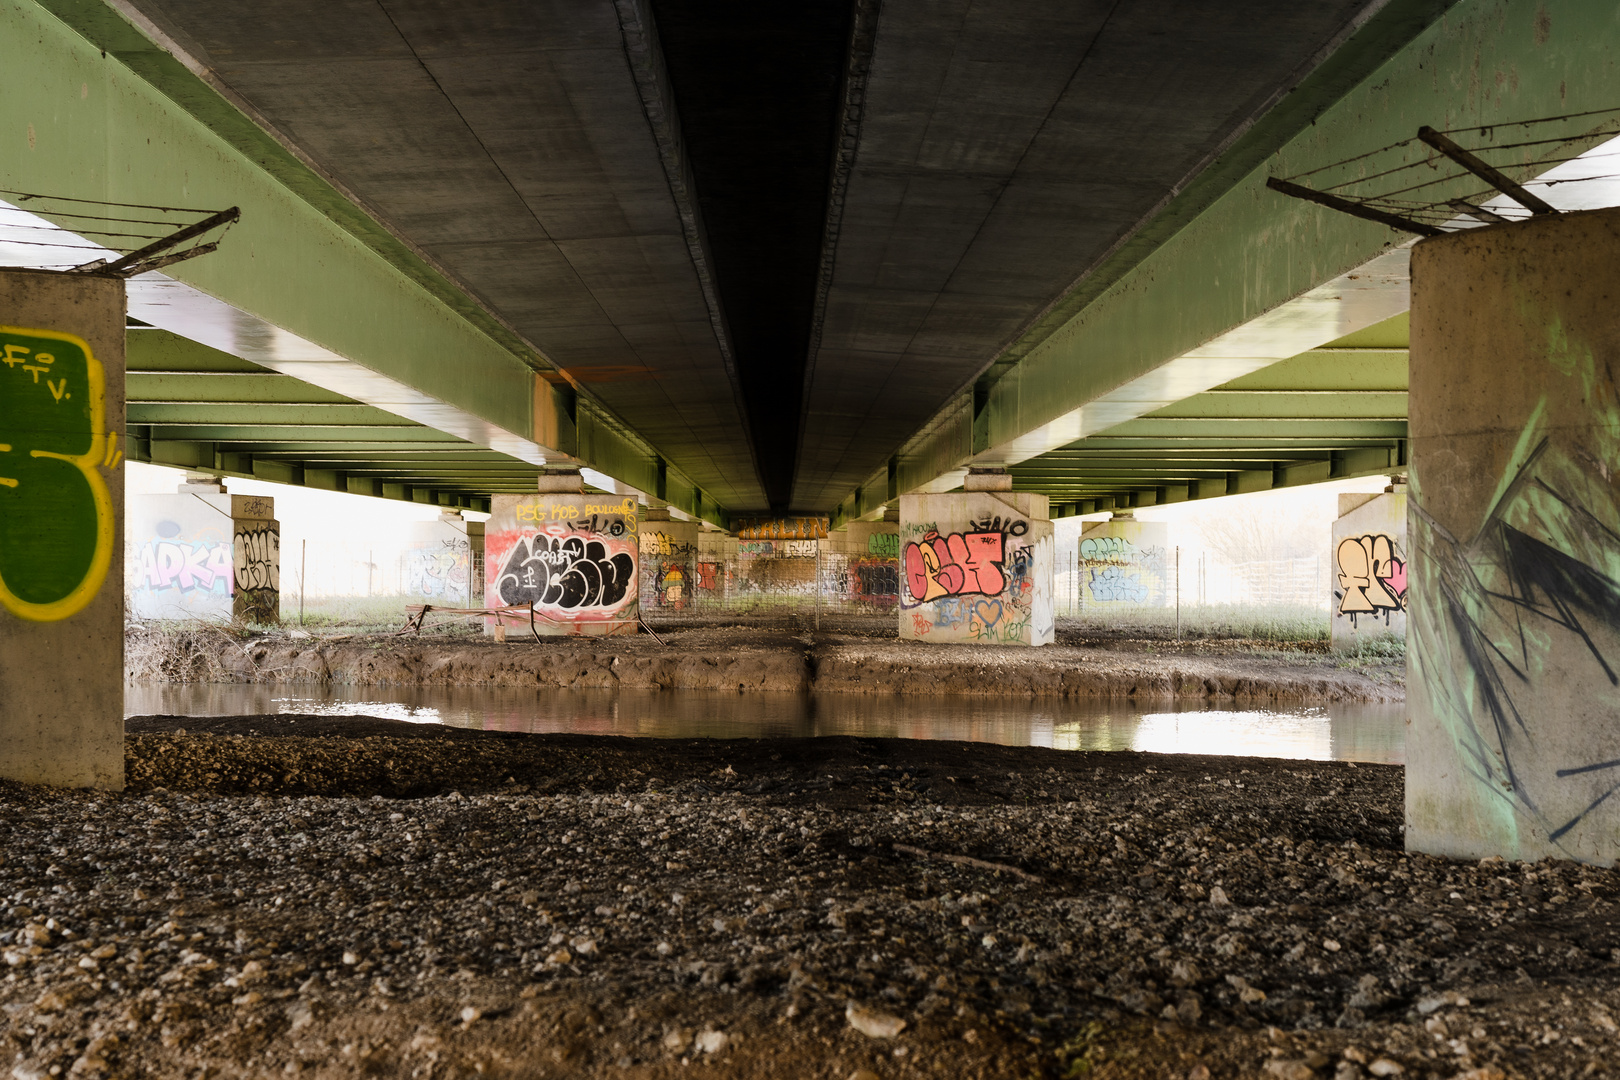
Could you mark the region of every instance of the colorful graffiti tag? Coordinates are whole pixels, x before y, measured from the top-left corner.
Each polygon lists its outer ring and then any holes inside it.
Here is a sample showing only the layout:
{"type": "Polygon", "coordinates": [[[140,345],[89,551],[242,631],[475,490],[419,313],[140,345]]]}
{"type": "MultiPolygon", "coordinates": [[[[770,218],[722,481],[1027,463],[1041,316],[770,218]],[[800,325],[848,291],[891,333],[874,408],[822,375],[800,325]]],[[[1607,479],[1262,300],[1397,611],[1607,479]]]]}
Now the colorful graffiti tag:
{"type": "Polygon", "coordinates": [[[564,611],[614,607],[633,594],[636,564],[629,552],[610,553],[608,540],[587,535],[546,535],[560,527],[548,526],[546,531],[516,542],[497,581],[496,591],[504,604],[554,608],[564,611]]]}
{"type": "Polygon", "coordinates": [[[1348,616],[1353,624],[1359,615],[1383,616],[1387,623],[1391,613],[1405,611],[1407,587],[1407,567],[1395,540],[1385,534],[1371,534],[1346,538],[1339,543],[1335,555],[1338,571],[1338,614],[1348,616]]]}
{"type": "Polygon", "coordinates": [[[18,617],[34,621],[58,621],[81,611],[99,591],[109,568],[116,541],[112,500],[98,469],[116,468],[120,457],[114,433],[106,431],[104,371],[87,342],[76,336],[52,331],[0,326],[0,606],[18,617]]]}
{"type": "Polygon", "coordinates": [[[873,533],[868,537],[867,550],[869,554],[892,559],[898,558],[900,550],[900,539],[898,533],[873,533]]]}
{"type": "Polygon", "coordinates": [[[1005,545],[1008,536],[1022,536],[1027,529],[1026,522],[1013,522],[1004,530],[998,527],[942,535],[936,530],[927,531],[920,541],[906,545],[903,561],[907,583],[913,603],[927,603],[943,597],[976,594],[994,596],[1005,590],[1007,582],[1003,569],[1005,545]]]}
{"type": "Polygon", "coordinates": [[[1153,523],[1105,523],[1104,528],[1130,529],[1138,534],[1137,539],[1117,534],[1082,536],[1078,548],[1080,568],[1086,592],[1086,602],[1113,605],[1149,606],[1165,603],[1165,549],[1163,544],[1140,544],[1141,534],[1156,527],[1153,523]]]}
{"type": "Polygon", "coordinates": [[[235,590],[234,614],[239,618],[262,623],[271,623],[279,620],[280,588],[279,523],[273,521],[240,521],[235,523],[232,549],[235,590]]]}
{"type": "MultiPolygon", "coordinates": [[[[128,578],[130,589],[175,589],[183,592],[202,591],[222,596],[230,596],[233,574],[232,546],[216,531],[212,538],[191,540],[155,539],[141,545],[133,556],[128,578]]],[[[159,531],[176,537],[182,528],[178,523],[166,521],[159,524],[159,531]]]]}
{"type": "MultiPolygon", "coordinates": [[[[1014,514],[986,513],[983,500],[976,509],[969,503],[954,529],[935,521],[902,526],[900,557],[894,565],[901,608],[913,609],[901,614],[902,637],[982,643],[1037,643],[1051,634],[1048,615],[1037,620],[1037,546],[1050,559],[1051,524],[1041,521],[1038,534],[1029,520],[1014,514]]],[[[882,575],[881,564],[872,566],[873,575],[882,575]]]]}
{"type": "Polygon", "coordinates": [[[406,551],[403,555],[406,593],[427,598],[466,598],[472,575],[473,554],[470,541],[459,538],[443,538],[406,551]]]}

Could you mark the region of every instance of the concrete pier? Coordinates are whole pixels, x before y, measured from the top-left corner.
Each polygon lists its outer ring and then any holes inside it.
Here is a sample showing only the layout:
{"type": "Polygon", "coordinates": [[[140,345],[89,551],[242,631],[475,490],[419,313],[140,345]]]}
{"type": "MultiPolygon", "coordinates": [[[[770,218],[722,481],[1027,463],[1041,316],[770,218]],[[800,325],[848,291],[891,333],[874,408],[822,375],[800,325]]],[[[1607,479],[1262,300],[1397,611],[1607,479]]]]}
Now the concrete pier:
{"type": "Polygon", "coordinates": [[[43,784],[116,789],[123,788],[123,560],[117,557],[123,526],[123,472],[125,291],[122,279],[23,270],[0,270],[0,427],[0,778],[43,784]]]}
{"type": "Polygon", "coordinates": [[[641,583],[642,602],[649,611],[664,610],[675,611],[687,609],[694,603],[698,582],[698,540],[700,528],[697,522],[672,520],[667,509],[648,509],[643,511],[640,529],[641,583]]]}
{"type": "Polygon", "coordinates": [[[221,482],[186,482],[176,494],[135,495],[129,502],[126,550],[129,614],[136,619],[196,619],[225,623],[233,619],[264,624],[276,624],[280,615],[280,525],[275,516],[273,497],[228,494],[221,482]]]}
{"type": "Polygon", "coordinates": [[[957,643],[1045,645],[1053,641],[1053,532],[1047,496],[1004,491],[973,490],[956,493],[901,496],[899,531],[900,589],[899,635],[902,639],[957,643]]]}
{"type": "Polygon", "coordinates": [[[1611,865],[1620,849],[1620,626],[1620,496],[1614,480],[1620,445],[1620,210],[1541,217],[1422,241],[1412,255],[1409,688],[1406,844],[1412,849],[1468,858],[1498,855],[1511,860],[1555,856],[1611,865]]]}
{"type": "MultiPolygon", "coordinates": [[[[639,566],[638,513],[634,497],[583,494],[576,472],[571,481],[565,476],[542,475],[543,493],[523,496],[499,495],[493,498],[491,516],[485,524],[485,607],[533,606],[535,630],[542,635],[635,634],[639,615],[639,566]]],[[[497,620],[489,620],[492,632],[497,620]]]]}
{"type": "Polygon", "coordinates": [[[1088,525],[1082,532],[1078,546],[1082,607],[1089,611],[1127,610],[1137,608],[1162,608],[1172,603],[1174,584],[1169,552],[1169,526],[1161,522],[1143,522],[1126,517],[1088,525]]]}

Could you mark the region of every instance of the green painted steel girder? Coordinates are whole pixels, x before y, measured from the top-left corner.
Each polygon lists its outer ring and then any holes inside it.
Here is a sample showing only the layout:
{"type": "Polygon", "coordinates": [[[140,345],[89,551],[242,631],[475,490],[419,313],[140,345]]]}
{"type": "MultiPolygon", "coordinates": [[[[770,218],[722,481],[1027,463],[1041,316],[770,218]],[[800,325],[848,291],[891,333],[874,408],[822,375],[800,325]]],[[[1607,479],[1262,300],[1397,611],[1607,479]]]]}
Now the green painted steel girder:
{"type": "Polygon", "coordinates": [[[200,403],[204,402],[282,404],[354,404],[353,400],[286,375],[246,373],[152,373],[130,372],[127,379],[127,396],[131,403],[179,402],[200,403]]]}
{"type": "Polygon", "coordinates": [[[262,429],[280,428],[353,426],[371,429],[390,427],[415,428],[420,426],[402,417],[368,405],[346,404],[308,405],[204,402],[198,403],[156,403],[131,401],[128,408],[128,422],[133,425],[249,425],[262,429]]]}
{"type": "MultiPolygon", "coordinates": [[[[165,269],[178,284],[165,293],[149,279],[132,281],[131,311],[159,327],[166,326],[331,392],[529,462],[586,463],[642,491],[658,453],[468,294],[367,214],[209,85],[103,0],[13,0],[0,6],[0,93],[8,122],[0,128],[0,188],[123,203],[210,208],[241,207],[241,217],[214,254],[165,269]]],[[[252,370],[173,345],[155,362],[132,340],[131,369],[153,373],[252,370]]],[[[260,437],[218,412],[212,422],[169,434],[178,439],[251,442],[260,437]]],[[[218,389],[198,392],[192,401],[266,401],[277,393],[266,388],[233,397],[218,389]]],[[[318,426],[298,441],[352,438],[302,413],[285,413],[318,426]]],[[[184,392],[168,381],[148,384],[155,400],[182,405],[184,392]]],[[[667,465],[683,498],[697,506],[698,492],[667,465]]],[[[723,523],[723,511],[710,498],[706,514],[723,523]]],[[[310,403],[310,394],[285,394],[288,403],[310,403]]]]}
{"type": "MultiPolygon", "coordinates": [[[[1346,276],[1393,251],[1379,266],[1386,281],[1405,270],[1398,249],[1409,236],[1265,189],[1267,177],[1295,175],[1413,138],[1421,125],[1450,129],[1614,109],[1620,9],[1594,0],[1460,0],[1357,83],[1337,88],[1318,111],[1257,157],[1252,148],[1277,124],[1266,118],[1140,231],[1113,260],[1095,269],[999,358],[994,377],[955,398],[897,454],[900,490],[918,490],[972,463],[1015,464],[1080,438],[1141,437],[1161,443],[1192,438],[1209,447],[1279,445],[1283,437],[1348,448],[1360,439],[1404,440],[1404,408],[1383,410],[1390,419],[1370,419],[1347,406],[1344,420],[1307,421],[1264,406],[1256,395],[1233,420],[1132,420],[1220,385],[1231,390],[1404,390],[1405,323],[1390,319],[1333,341],[1354,323],[1295,345],[1293,361],[1254,338],[1287,322],[1273,313],[1330,282],[1361,288],[1346,276]],[[1263,424],[1253,422],[1273,411],[1286,414],[1263,424]]],[[[1529,149],[1515,176],[1529,176],[1552,161],[1589,148],[1614,131],[1602,116],[1563,145],[1529,149]]],[[[1193,407],[1202,417],[1238,410],[1211,401],[1193,407]]],[[[1313,75],[1301,88],[1306,97],[1320,94],[1313,75]]],[[[1322,312],[1340,298],[1320,296],[1312,300],[1322,312]]],[[[1413,6],[1395,2],[1378,17],[1413,6]]],[[[1303,333],[1296,329],[1281,334],[1291,343],[1303,333]]],[[[1418,147],[1411,160],[1426,159],[1430,151],[1418,147]]]]}
{"type": "Polygon", "coordinates": [[[1233,390],[1221,390],[1195,395],[1166,408],[1144,414],[1145,419],[1212,419],[1253,422],[1252,434],[1264,434],[1264,425],[1276,419],[1306,420],[1313,419],[1404,420],[1407,415],[1407,396],[1404,392],[1286,391],[1257,392],[1233,390]]]}

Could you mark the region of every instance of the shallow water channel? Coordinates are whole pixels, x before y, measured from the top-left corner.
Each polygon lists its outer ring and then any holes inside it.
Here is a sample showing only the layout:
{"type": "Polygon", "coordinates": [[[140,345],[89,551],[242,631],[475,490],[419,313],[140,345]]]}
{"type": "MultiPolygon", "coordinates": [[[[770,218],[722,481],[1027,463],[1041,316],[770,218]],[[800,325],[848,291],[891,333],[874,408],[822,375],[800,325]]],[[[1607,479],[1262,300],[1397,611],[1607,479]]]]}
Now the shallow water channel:
{"type": "Polygon", "coordinates": [[[497,687],[402,687],[278,684],[131,684],[126,687],[125,715],[221,716],[274,714],[363,715],[486,730],[679,738],[850,736],[974,741],[1064,749],[1209,754],[1388,763],[1404,763],[1404,705],[1336,704],[1272,710],[1181,708],[1169,703],[1144,710],[1129,703],[969,697],[621,690],[540,690],[497,687]]]}

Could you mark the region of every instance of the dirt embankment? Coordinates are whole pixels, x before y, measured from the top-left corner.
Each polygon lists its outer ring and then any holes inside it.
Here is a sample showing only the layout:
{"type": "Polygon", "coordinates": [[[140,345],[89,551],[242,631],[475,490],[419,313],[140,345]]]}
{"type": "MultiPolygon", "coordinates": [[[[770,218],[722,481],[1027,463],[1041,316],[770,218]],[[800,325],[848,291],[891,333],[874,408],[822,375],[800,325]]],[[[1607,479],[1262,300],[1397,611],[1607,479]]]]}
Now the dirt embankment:
{"type": "Polygon", "coordinates": [[[1037,649],[923,644],[863,634],[797,634],[744,626],[665,632],[663,645],[646,636],[599,639],[571,638],[499,644],[476,638],[356,637],[333,641],[280,635],[240,641],[217,631],[191,642],[191,666],[168,667],[162,677],[177,681],[292,681],[318,684],[472,686],[596,689],[618,688],[883,694],[1266,702],[1399,702],[1405,697],[1400,663],[1354,668],[1325,652],[1271,648],[1248,642],[1070,642],[1037,649]]]}

